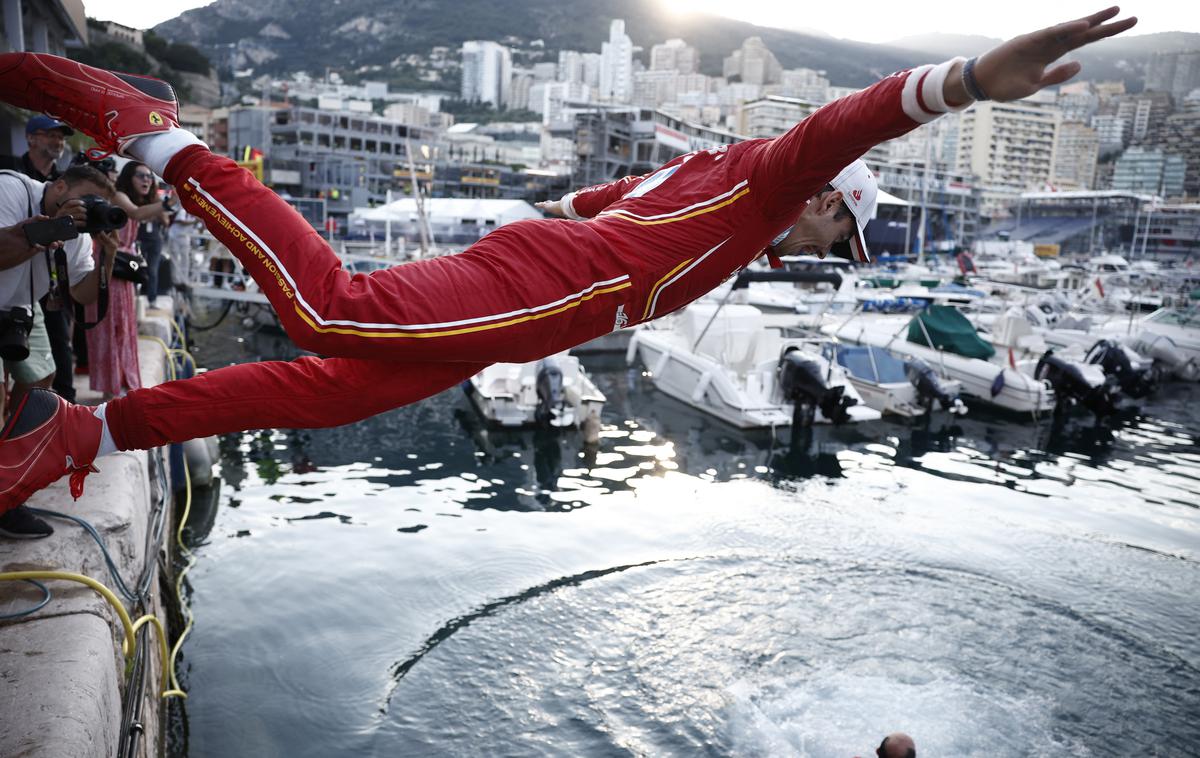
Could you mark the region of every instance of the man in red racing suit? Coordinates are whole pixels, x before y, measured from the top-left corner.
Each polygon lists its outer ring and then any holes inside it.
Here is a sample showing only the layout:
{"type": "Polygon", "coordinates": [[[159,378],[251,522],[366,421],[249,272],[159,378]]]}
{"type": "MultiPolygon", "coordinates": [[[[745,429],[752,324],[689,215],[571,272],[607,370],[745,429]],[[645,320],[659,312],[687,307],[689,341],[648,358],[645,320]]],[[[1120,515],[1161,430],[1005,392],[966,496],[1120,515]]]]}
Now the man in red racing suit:
{"type": "Polygon", "coordinates": [[[139,157],[177,188],[183,205],[235,254],[264,291],[288,334],[299,347],[330,357],[239,365],[131,393],[96,409],[76,407],[51,395],[35,396],[19,408],[0,437],[0,513],[68,472],[77,497],[95,456],[116,450],[142,449],[201,436],[265,427],[320,427],[344,424],[435,394],[495,362],[526,362],[579,344],[602,334],[671,313],[704,294],[775,245],[779,251],[824,253],[835,243],[848,242],[862,260],[861,228],[874,204],[874,179],[859,169],[856,180],[827,192],[868,149],[982,97],[1015,100],[1073,76],[1079,64],[1050,65],[1067,51],[1131,27],[1135,19],[1105,24],[1115,10],[1013,39],[972,61],[957,59],[893,74],[865,90],[830,103],[778,138],[752,140],[682,155],[651,174],[578,190],[547,208],[570,218],[522,221],[497,229],[461,253],[351,276],[321,237],[288,204],[227,158],[217,156],[178,126],[173,92],[164,82],[103,71],[49,56],[22,53],[0,55],[0,100],[48,112],[92,136],[101,147],[139,157]]]}

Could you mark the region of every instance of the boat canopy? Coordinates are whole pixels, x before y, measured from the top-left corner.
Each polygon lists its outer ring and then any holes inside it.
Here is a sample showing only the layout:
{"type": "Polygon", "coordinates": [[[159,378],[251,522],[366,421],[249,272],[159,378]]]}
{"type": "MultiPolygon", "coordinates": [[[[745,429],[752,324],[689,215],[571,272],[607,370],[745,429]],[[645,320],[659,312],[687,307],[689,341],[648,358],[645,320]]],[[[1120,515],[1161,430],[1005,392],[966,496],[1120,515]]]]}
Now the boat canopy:
{"type": "Polygon", "coordinates": [[[995,348],[978,336],[970,322],[956,309],[949,306],[931,305],[928,309],[917,314],[909,324],[908,341],[913,343],[932,347],[968,357],[987,360],[995,354],[995,348]]]}

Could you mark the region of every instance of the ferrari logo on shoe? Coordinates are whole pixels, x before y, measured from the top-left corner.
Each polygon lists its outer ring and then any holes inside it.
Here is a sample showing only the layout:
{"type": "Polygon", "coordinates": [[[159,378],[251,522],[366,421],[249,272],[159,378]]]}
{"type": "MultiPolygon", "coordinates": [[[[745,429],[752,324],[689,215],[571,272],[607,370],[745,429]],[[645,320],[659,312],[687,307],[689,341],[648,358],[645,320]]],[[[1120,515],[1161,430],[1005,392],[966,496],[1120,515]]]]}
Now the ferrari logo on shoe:
{"type": "Polygon", "coordinates": [[[164,122],[162,116],[156,111],[150,111],[148,118],[151,125],[156,126],[162,126],[164,122]]]}

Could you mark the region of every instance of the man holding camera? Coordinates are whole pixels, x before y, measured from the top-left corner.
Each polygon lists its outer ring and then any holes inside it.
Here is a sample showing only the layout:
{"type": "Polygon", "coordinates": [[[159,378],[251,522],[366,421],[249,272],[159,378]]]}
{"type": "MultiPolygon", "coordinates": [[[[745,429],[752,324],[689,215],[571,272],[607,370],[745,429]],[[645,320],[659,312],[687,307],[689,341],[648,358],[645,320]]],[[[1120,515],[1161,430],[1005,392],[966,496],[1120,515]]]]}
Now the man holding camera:
{"type": "MultiPolygon", "coordinates": [[[[115,190],[107,176],[88,166],[73,166],[54,181],[40,182],[14,171],[0,172],[0,353],[7,374],[13,378],[12,399],[16,402],[33,387],[49,387],[54,377],[54,365],[39,302],[46,294],[62,297],[56,283],[60,275],[66,275],[71,300],[83,304],[95,302],[111,271],[117,245],[116,232],[110,231],[95,235],[106,251],[103,279],[92,258],[92,235],[79,232],[88,230],[88,209],[111,197],[115,190]],[[57,291],[50,292],[53,281],[57,291]],[[58,264],[65,260],[65,270],[58,264]]],[[[45,537],[45,531],[29,520],[35,518],[19,507],[0,524],[0,530],[8,537],[45,537]]],[[[4,394],[0,392],[0,416],[4,409],[4,394]]]]}

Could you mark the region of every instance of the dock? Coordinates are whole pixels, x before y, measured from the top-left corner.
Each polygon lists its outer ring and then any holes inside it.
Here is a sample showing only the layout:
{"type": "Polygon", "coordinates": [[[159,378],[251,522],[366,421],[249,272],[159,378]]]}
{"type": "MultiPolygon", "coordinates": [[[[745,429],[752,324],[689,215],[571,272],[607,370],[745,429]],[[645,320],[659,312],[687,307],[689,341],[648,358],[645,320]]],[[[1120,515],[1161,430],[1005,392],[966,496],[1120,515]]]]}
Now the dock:
{"type": "MultiPolygon", "coordinates": [[[[153,623],[143,626],[136,637],[145,657],[124,655],[126,628],[115,609],[98,592],[79,582],[52,579],[41,581],[53,595],[46,607],[17,619],[0,620],[0,756],[105,758],[121,755],[163,756],[165,700],[162,696],[163,654],[153,623]]],[[[167,609],[173,602],[171,555],[174,544],[174,508],[167,450],[120,452],[97,460],[98,471],[87,477],[84,496],[73,502],[66,477],[27,501],[29,506],[79,517],[96,527],[126,584],[134,585],[145,571],[156,571],[147,588],[148,601],[141,610],[126,606],[133,619],[152,613],[167,627],[167,609]],[[155,508],[160,504],[164,527],[154,530],[155,508]]],[[[99,546],[79,524],[60,518],[48,518],[56,532],[48,538],[31,540],[0,539],[0,572],[57,571],[85,575],[117,591],[99,546]]],[[[153,386],[169,379],[169,359],[162,343],[171,344],[172,327],[169,312],[154,310],[139,322],[139,362],[143,386],[153,386]]],[[[25,581],[0,581],[0,614],[11,614],[38,605],[44,593],[25,581]]],[[[76,377],[77,402],[94,406],[102,399],[88,388],[86,375],[76,377]]]]}

